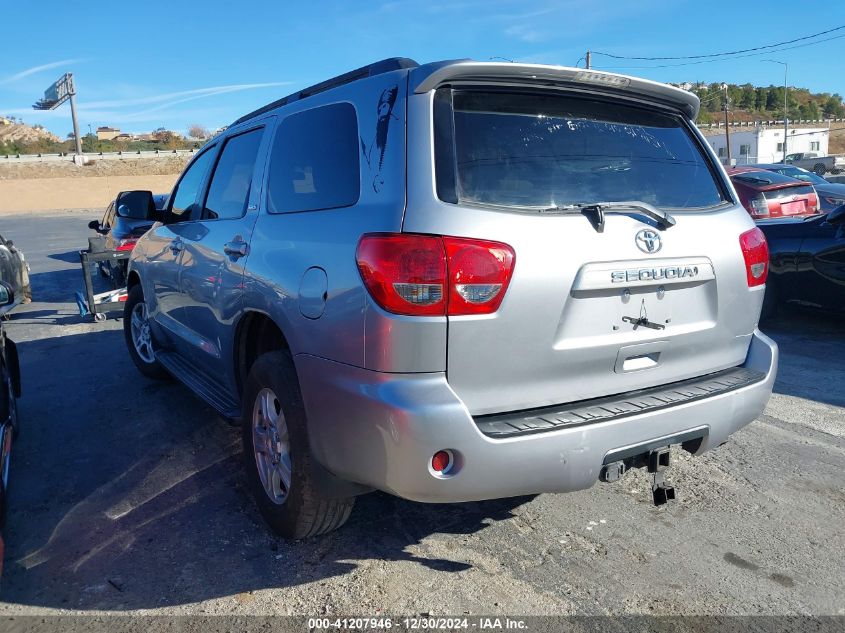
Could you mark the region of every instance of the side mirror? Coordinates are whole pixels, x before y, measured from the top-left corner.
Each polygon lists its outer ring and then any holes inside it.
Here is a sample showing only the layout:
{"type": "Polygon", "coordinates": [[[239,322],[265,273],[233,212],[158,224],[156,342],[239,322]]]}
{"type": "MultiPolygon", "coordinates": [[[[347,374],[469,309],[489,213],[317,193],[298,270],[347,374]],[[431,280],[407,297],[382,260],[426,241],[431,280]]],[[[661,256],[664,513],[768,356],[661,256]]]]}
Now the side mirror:
{"type": "Polygon", "coordinates": [[[4,306],[12,304],[14,301],[14,291],[11,286],[11,285],[6,282],[0,282],[0,306],[4,306]]]}
{"type": "Polygon", "coordinates": [[[99,232],[100,230],[100,224],[98,220],[93,220],[88,223],[88,228],[99,232]]]}
{"type": "Polygon", "coordinates": [[[844,204],[831,211],[828,215],[826,219],[827,222],[832,225],[840,225],[845,224],[845,204],[844,204]]]}
{"type": "Polygon", "coordinates": [[[152,192],[144,190],[136,190],[120,192],[115,201],[118,216],[133,219],[152,219],[155,213],[155,206],[152,192]]]}

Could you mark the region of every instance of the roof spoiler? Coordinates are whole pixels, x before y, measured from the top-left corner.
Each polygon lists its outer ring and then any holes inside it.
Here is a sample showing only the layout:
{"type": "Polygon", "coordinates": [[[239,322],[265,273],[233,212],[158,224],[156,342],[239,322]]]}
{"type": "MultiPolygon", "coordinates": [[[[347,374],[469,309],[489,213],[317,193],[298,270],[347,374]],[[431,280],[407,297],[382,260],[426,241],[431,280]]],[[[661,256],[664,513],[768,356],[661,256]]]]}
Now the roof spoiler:
{"type": "Polygon", "coordinates": [[[494,62],[477,62],[469,60],[451,60],[422,65],[411,70],[410,86],[414,93],[425,93],[445,83],[457,81],[512,81],[535,85],[566,85],[641,96],[673,106],[694,120],[699,112],[700,100],[695,94],[667,84],[620,74],[578,68],[533,64],[494,62]]]}

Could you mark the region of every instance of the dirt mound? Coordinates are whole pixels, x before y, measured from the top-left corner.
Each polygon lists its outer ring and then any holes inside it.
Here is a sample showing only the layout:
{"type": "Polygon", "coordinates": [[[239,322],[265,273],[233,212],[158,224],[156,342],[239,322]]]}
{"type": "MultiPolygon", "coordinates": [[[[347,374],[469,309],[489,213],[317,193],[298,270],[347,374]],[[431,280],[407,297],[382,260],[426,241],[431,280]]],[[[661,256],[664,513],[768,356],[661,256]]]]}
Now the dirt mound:
{"type": "Polygon", "coordinates": [[[58,142],[61,140],[58,137],[42,127],[34,127],[20,123],[8,123],[6,124],[0,124],[0,143],[10,142],[8,143],[28,144],[43,140],[58,142]]]}
{"type": "Polygon", "coordinates": [[[0,181],[7,180],[58,178],[108,177],[117,176],[146,176],[179,174],[192,156],[191,154],[171,154],[153,158],[97,159],[96,155],[87,155],[90,162],[83,166],[76,166],[68,155],[67,160],[57,162],[17,162],[0,158],[0,181]]]}

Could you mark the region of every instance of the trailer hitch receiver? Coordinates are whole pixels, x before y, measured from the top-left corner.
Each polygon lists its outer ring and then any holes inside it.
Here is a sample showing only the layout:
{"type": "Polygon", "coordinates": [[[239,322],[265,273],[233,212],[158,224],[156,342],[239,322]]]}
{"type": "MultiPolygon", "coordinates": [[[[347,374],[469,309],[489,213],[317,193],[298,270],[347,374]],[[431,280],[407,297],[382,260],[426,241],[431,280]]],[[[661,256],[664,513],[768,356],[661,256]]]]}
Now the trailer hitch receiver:
{"type": "Polygon", "coordinates": [[[662,448],[650,451],[648,455],[648,472],[652,473],[653,477],[652,487],[653,501],[655,506],[663,505],[669,501],[675,499],[675,490],[673,486],[668,485],[664,478],[664,471],[670,466],[670,450],[669,446],[662,448]]]}

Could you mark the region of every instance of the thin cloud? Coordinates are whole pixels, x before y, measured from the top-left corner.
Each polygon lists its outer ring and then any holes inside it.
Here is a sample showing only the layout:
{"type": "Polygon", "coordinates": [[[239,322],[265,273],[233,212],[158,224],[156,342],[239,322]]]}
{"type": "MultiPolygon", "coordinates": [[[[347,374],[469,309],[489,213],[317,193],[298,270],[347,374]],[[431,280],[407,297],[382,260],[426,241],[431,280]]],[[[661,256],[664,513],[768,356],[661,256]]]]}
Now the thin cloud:
{"type": "Polygon", "coordinates": [[[70,59],[57,61],[29,68],[19,72],[4,79],[0,79],[0,84],[4,84],[11,83],[32,75],[48,70],[63,66],[67,66],[85,61],[79,57],[75,59],[70,59]]]}
{"type": "Polygon", "coordinates": [[[87,102],[83,105],[87,108],[118,108],[167,102],[172,102],[176,103],[219,94],[255,89],[288,85],[293,82],[267,82],[269,83],[235,84],[202,88],[120,100],[111,100],[87,102]]]}

